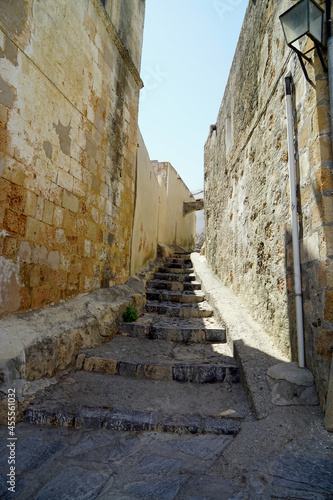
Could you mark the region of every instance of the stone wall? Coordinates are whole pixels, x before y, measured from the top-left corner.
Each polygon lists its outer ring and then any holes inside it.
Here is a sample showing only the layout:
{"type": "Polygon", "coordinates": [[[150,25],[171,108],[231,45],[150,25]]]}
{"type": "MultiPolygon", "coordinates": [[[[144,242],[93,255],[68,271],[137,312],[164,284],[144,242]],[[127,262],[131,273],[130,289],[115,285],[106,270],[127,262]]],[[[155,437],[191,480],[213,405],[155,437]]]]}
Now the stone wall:
{"type": "Polygon", "coordinates": [[[134,274],[146,266],[151,261],[157,258],[157,230],[158,222],[159,192],[160,188],[159,183],[155,175],[150,161],[149,156],[140,132],[138,131],[137,167],[135,211],[132,244],[131,274],[134,274]]]}
{"type": "Polygon", "coordinates": [[[301,254],[306,363],[314,374],[321,401],[325,405],[332,344],[333,298],[332,265],[333,247],[332,170],[331,135],[329,113],[328,75],[324,72],[316,52],[310,52],[311,62],[305,65],[313,84],[306,81],[297,58],[285,43],[279,17],[293,3],[288,0],[262,0],[249,3],[216,125],[212,127],[205,148],[205,194],[206,254],[209,265],[224,283],[232,288],[243,300],[255,318],[260,321],[282,352],[293,360],[297,358],[292,251],[285,89],[284,78],[290,71],[294,82],[294,123],[299,203],[299,223],[301,254]]]}
{"type": "Polygon", "coordinates": [[[178,245],[187,249],[195,249],[196,222],[196,216],[194,212],[187,215],[183,216],[183,203],[196,201],[186,185],[172,165],[168,162],[162,162],[152,161],[153,165],[154,171],[158,178],[161,186],[160,195],[159,220],[158,229],[158,242],[168,245],[178,245]]]}
{"type": "Polygon", "coordinates": [[[174,168],[168,163],[151,162],[142,137],[138,130],[138,141],[135,208],[132,243],[131,273],[135,274],[157,257],[158,244],[167,245],[176,245],[190,249],[194,249],[195,233],[195,214],[183,215],[183,203],[194,200],[190,192],[178,175],[174,168]]]}
{"type": "Polygon", "coordinates": [[[130,275],[130,243],[133,219],[138,98],[142,83],[139,77],[145,5],[144,0],[16,0],[9,2],[1,0],[0,7],[0,314],[34,309],[104,287],[124,283],[130,275]]]}
{"type": "MultiPolygon", "coordinates": [[[[203,209],[196,212],[196,248],[199,252],[202,247],[205,241],[205,222],[204,209],[203,209]]],[[[196,200],[203,199],[204,197],[204,189],[200,189],[192,192],[193,195],[196,200]]]]}

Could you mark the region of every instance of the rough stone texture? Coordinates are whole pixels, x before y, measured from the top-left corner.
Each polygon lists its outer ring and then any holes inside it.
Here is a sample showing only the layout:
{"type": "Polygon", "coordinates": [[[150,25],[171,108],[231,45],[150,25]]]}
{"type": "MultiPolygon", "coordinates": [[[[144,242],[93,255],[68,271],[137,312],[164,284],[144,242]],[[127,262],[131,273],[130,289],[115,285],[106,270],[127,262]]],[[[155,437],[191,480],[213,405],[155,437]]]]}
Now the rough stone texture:
{"type": "Polygon", "coordinates": [[[145,2],[141,0],[103,2],[99,0],[59,1],[20,0],[11,3],[1,1],[0,18],[0,117],[0,206],[0,314],[34,309],[101,288],[124,283],[130,276],[130,246],[133,217],[135,182],[135,161],[137,146],[137,122],[139,89],[143,86],[139,74],[140,68],[145,2]]]}
{"type": "Polygon", "coordinates": [[[331,367],[329,381],[329,385],[328,392],[326,409],[325,416],[325,428],[329,431],[333,432],[333,362],[332,360],[331,367]]]}
{"type": "Polygon", "coordinates": [[[25,414],[28,421],[40,423],[40,415],[47,415],[51,425],[57,425],[56,415],[58,411],[62,413],[77,417],[83,410],[85,415],[98,419],[101,425],[114,409],[130,412],[131,416],[134,412],[152,412],[169,418],[186,416],[190,417],[194,415],[202,419],[209,418],[240,420],[245,419],[250,413],[241,384],[193,384],[189,382],[182,383],[166,380],[153,380],[81,371],[62,377],[58,377],[57,383],[38,392],[25,414]]]}
{"type": "Polygon", "coordinates": [[[194,249],[195,243],[196,221],[195,214],[190,214],[184,217],[183,214],[183,202],[189,202],[194,201],[194,198],[183,181],[169,162],[164,162],[152,161],[154,171],[157,176],[162,187],[160,193],[160,208],[158,228],[158,240],[168,245],[177,244],[186,249],[190,250],[194,249]],[[182,200],[180,204],[177,200],[182,200]],[[170,199],[169,203],[165,202],[170,199]]]}
{"type": "Polygon", "coordinates": [[[313,61],[305,66],[314,85],[309,84],[305,79],[296,55],[286,45],[278,16],[292,4],[289,0],[249,2],[228,82],[215,126],[211,130],[205,146],[205,196],[206,254],[209,265],[225,285],[229,286],[247,305],[254,319],[258,320],[280,349],[292,360],[297,359],[292,250],[285,92],[284,77],[291,71],[294,83],[294,124],[297,179],[304,315],[306,364],[314,375],[321,402],[324,406],[327,392],[332,340],[332,306],[332,159],[329,108],[328,75],[323,70],[316,52],[309,53],[313,61]]]}
{"type": "MultiPolygon", "coordinates": [[[[7,389],[16,388],[16,397],[23,406],[23,402],[40,387],[35,388],[27,382],[54,376],[60,372],[75,366],[77,354],[80,348],[102,344],[114,336],[120,324],[123,320],[122,316],[128,306],[132,306],[139,311],[143,310],[145,304],[144,285],[138,278],[133,277],[126,284],[96,291],[64,303],[37,311],[33,311],[0,319],[0,343],[1,347],[0,372],[1,376],[0,395],[2,399],[0,409],[0,421],[6,424],[7,414],[7,389]]],[[[106,366],[107,371],[113,373],[112,366],[106,366]]]]}
{"type": "Polygon", "coordinates": [[[87,371],[124,375],[155,380],[173,380],[181,382],[208,383],[224,381],[228,383],[239,382],[239,370],[234,359],[226,354],[227,348],[222,345],[202,344],[182,345],[161,339],[153,343],[151,339],[138,338],[118,337],[107,343],[97,347],[85,350],[83,355],[79,354],[76,366],[80,369],[87,371]]]}
{"type": "Polygon", "coordinates": [[[267,372],[267,380],[271,391],[273,404],[284,406],[285,405],[317,405],[319,402],[313,375],[308,369],[298,367],[297,363],[282,363],[269,368],[267,372]]]}
{"type": "Polygon", "coordinates": [[[156,258],[159,244],[169,245],[174,244],[193,249],[195,237],[195,225],[196,221],[195,214],[184,217],[182,209],[183,203],[194,199],[174,168],[170,164],[165,175],[161,175],[155,164],[151,162],[140,131],[138,131],[137,171],[136,180],[136,187],[137,193],[135,201],[134,224],[133,228],[132,245],[131,274],[136,273],[150,261],[156,258]]]}
{"type": "Polygon", "coordinates": [[[332,472],[333,458],[332,448],[333,436],[323,429],[319,408],[310,408],[310,414],[304,407],[292,408],[276,407],[275,414],[264,420],[243,422],[241,431],[236,435],[207,435],[142,432],[125,432],[91,428],[83,430],[40,426],[23,423],[17,424],[17,478],[15,496],[8,491],[5,479],[8,472],[7,427],[0,427],[0,496],[5,499],[14,497],[20,500],[31,498],[53,498],[71,499],[76,497],[101,500],[118,499],[135,500],[139,498],[193,500],[203,499],[218,500],[245,499],[266,500],[271,498],[288,499],[328,500],[333,494],[332,472]]]}
{"type": "Polygon", "coordinates": [[[228,287],[224,286],[209,267],[204,256],[195,253],[191,255],[197,281],[200,281],[207,300],[213,309],[216,317],[225,326],[227,334],[227,341],[240,368],[241,374],[241,380],[256,418],[261,419],[267,416],[272,409],[271,397],[266,378],[267,370],[278,363],[287,360],[286,356],[280,352],[271,338],[253,318],[240,299],[228,287]]]}
{"type": "Polygon", "coordinates": [[[314,384],[314,378],[312,374],[308,369],[304,368],[299,368],[297,363],[293,362],[294,363],[280,363],[269,368],[266,374],[271,378],[275,380],[285,380],[292,384],[310,387],[314,384]]]}

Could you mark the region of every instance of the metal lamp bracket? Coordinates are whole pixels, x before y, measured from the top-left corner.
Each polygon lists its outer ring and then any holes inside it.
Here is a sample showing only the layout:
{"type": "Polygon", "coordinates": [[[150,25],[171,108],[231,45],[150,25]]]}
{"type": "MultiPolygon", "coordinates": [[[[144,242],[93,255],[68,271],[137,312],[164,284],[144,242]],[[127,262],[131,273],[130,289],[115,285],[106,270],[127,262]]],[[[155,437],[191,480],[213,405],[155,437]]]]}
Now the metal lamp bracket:
{"type": "MultiPolygon", "coordinates": [[[[312,61],[307,57],[305,55],[290,44],[289,46],[297,55],[303,71],[304,75],[306,79],[309,83],[312,83],[307,73],[303,59],[304,59],[308,62],[312,61]]],[[[317,40],[313,40],[316,49],[324,71],[328,73],[328,69],[325,63],[322,52],[322,47],[317,40]]]]}

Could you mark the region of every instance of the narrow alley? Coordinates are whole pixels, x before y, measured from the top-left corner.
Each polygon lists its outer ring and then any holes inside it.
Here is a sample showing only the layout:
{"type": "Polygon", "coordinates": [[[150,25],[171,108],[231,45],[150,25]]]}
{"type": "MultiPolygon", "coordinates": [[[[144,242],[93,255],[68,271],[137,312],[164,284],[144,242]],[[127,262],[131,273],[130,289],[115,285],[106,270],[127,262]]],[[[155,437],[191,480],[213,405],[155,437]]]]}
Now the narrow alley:
{"type": "MultiPolygon", "coordinates": [[[[146,312],[135,322],[123,323],[116,337],[109,343],[78,353],[76,370],[58,378],[58,382],[39,392],[26,411],[23,422],[16,425],[19,442],[17,488],[15,498],[43,500],[50,499],[160,499],[213,500],[234,499],[303,498],[327,500],[333,496],[331,447],[333,439],[322,427],[320,406],[287,408],[277,407],[264,419],[256,420],[249,407],[241,384],[239,368],[227,345],[225,328],[217,322],[195,278],[190,257],[177,255],[165,260],[161,268],[146,283],[146,312]]],[[[1,477],[5,478],[7,463],[6,442],[3,438],[0,459],[1,477]]],[[[0,498],[12,498],[3,479],[0,498]]]]}

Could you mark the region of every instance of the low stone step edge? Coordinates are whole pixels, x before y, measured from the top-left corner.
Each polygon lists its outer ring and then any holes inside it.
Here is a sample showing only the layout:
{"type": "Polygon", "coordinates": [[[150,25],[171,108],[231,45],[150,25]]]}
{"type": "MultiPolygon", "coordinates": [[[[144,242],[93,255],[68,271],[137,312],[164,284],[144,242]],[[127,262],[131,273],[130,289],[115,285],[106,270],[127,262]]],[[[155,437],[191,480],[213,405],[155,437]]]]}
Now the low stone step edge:
{"type": "Polygon", "coordinates": [[[201,309],[192,307],[193,308],[187,308],[179,306],[171,306],[163,305],[163,303],[153,304],[147,301],[146,306],[146,311],[148,312],[166,315],[170,317],[177,317],[185,319],[196,318],[200,318],[209,317],[213,315],[213,311],[210,307],[201,309]]]}
{"type": "Polygon", "coordinates": [[[218,343],[226,343],[226,332],[225,328],[199,328],[183,327],[175,325],[165,326],[159,326],[134,323],[125,323],[119,328],[118,332],[122,335],[140,338],[146,338],[154,340],[162,340],[189,343],[187,342],[200,343],[207,343],[211,344],[218,343]]]}
{"type": "Polygon", "coordinates": [[[237,365],[232,365],[222,366],[210,364],[204,365],[191,365],[187,364],[171,365],[167,365],[149,364],[109,359],[96,356],[87,356],[83,353],[78,356],[77,360],[76,369],[91,372],[106,373],[110,375],[143,378],[153,380],[165,380],[178,382],[182,383],[187,382],[200,384],[209,383],[221,383],[225,382],[230,383],[239,383],[240,379],[240,373],[237,365]]]}
{"type": "Polygon", "coordinates": [[[23,418],[25,422],[38,425],[57,426],[79,429],[106,429],[116,431],[138,431],[171,432],[181,434],[213,434],[236,435],[240,430],[240,422],[236,420],[210,417],[186,416],[175,416],[171,417],[161,415],[157,412],[149,411],[124,410],[113,408],[101,408],[77,407],[73,410],[50,405],[51,406],[43,405],[37,406],[31,405],[26,411],[23,418]]]}

